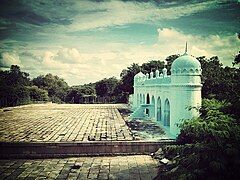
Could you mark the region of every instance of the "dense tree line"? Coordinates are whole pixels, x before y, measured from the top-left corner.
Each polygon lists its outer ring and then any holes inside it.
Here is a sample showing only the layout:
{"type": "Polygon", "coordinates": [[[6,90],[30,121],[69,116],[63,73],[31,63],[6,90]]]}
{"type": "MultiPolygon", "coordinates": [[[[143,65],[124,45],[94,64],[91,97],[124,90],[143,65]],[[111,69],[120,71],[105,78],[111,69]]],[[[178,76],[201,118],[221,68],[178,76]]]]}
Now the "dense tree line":
{"type": "Polygon", "coordinates": [[[37,86],[33,86],[28,73],[24,72],[22,72],[18,66],[14,65],[12,65],[9,71],[0,71],[0,105],[3,106],[13,106],[21,104],[26,104],[35,101],[46,101],[48,100],[48,96],[47,92],[43,89],[38,88],[37,86]]]}
{"type": "MultiPolygon", "coordinates": [[[[170,74],[170,69],[172,62],[180,55],[171,55],[165,59],[167,63],[164,65],[164,61],[154,60],[150,61],[141,65],[135,63],[123,70],[120,75],[120,81],[114,77],[103,79],[97,82],[83,85],[69,87],[65,81],[57,76],[51,74],[41,75],[31,80],[28,73],[22,72],[18,66],[13,65],[9,71],[0,71],[0,77],[1,105],[11,106],[14,105],[28,103],[34,101],[50,101],[60,103],[81,103],[80,98],[86,95],[105,98],[107,97],[110,102],[115,103],[122,102],[127,103],[129,94],[133,94],[133,79],[135,75],[141,71],[144,73],[149,73],[157,69],[161,72],[165,65],[168,70],[168,74],[170,74]]],[[[240,113],[238,109],[240,106],[240,83],[238,83],[240,79],[240,69],[236,67],[223,67],[218,58],[219,57],[213,57],[209,59],[205,57],[197,57],[202,66],[202,79],[203,85],[202,94],[204,98],[214,98],[218,100],[225,100],[231,104],[229,108],[229,113],[233,114],[240,118],[240,113]]]]}

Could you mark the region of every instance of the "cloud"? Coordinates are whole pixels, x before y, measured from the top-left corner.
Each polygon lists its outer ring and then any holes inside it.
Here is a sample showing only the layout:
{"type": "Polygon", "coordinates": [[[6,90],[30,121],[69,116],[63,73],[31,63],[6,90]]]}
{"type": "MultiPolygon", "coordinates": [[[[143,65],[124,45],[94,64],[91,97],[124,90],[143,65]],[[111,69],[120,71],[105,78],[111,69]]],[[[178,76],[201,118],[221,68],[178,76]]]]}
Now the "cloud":
{"type": "MultiPolygon", "coordinates": [[[[69,67],[74,66],[75,66],[78,64],[84,63],[83,62],[84,58],[83,60],[82,56],[76,48],[60,48],[60,49],[56,51],[52,51],[48,50],[42,53],[44,54],[40,56],[41,57],[37,56],[39,60],[40,64],[37,64],[43,67],[42,68],[42,69],[49,70],[68,70],[72,69],[69,67]]],[[[36,57],[34,54],[30,53],[28,54],[27,52],[27,55],[34,57],[36,57]]],[[[24,53],[25,54],[26,56],[26,53],[24,53]]]]}
{"type": "Polygon", "coordinates": [[[20,56],[24,58],[30,58],[32,60],[40,61],[41,59],[42,58],[38,55],[36,55],[32,52],[28,51],[24,51],[20,53],[20,56]]]}
{"type": "MultiPolygon", "coordinates": [[[[190,26],[189,31],[190,34],[185,34],[182,30],[188,28],[188,19],[193,18],[193,22],[201,24],[201,27],[205,27],[212,28],[207,23],[214,21],[213,25],[217,30],[221,30],[229,25],[226,20],[220,21],[215,21],[215,11],[210,16],[207,12],[217,8],[219,12],[222,5],[216,1],[187,1],[175,2],[170,4],[160,3],[133,1],[125,1],[111,0],[98,2],[94,1],[69,1],[65,0],[59,1],[33,1],[27,0],[20,3],[21,7],[13,8],[0,12],[0,15],[5,14],[0,18],[1,34],[0,53],[2,53],[1,64],[8,67],[12,64],[21,64],[27,72],[34,76],[41,74],[51,73],[58,75],[66,80],[70,85],[87,83],[96,81],[106,77],[119,76],[121,70],[134,63],[141,64],[150,60],[164,60],[168,55],[175,54],[182,54],[184,51],[185,42],[188,41],[189,47],[189,53],[196,56],[200,56],[204,55],[210,57],[217,54],[225,65],[230,65],[233,58],[232,55],[239,51],[239,41],[233,36],[222,34],[218,31],[213,31],[220,34],[212,35],[205,29],[200,29],[197,36],[190,33],[196,33],[196,26],[190,26]],[[20,16],[15,18],[16,12],[20,12],[20,16]],[[199,17],[199,13],[205,14],[205,17],[199,17]],[[8,13],[13,18],[8,18],[8,13]],[[156,27],[167,27],[157,29],[156,27]],[[180,27],[176,30],[174,27],[180,27]]],[[[231,13],[228,9],[224,12],[231,13]]],[[[225,5],[231,9],[232,6],[225,5]]]]}
{"type": "Polygon", "coordinates": [[[90,12],[88,13],[76,15],[73,19],[72,24],[69,25],[69,30],[74,31],[94,29],[99,29],[114,26],[119,26],[132,23],[148,23],[161,20],[172,19],[176,19],[183,16],[187,16],[199,12],[212,8],[216,8],[217,4],[217,1],[209,1],[197,3],[185,4],[187,3],[180,4],[177,6],[169,7],[167,8],[160,5],[158,6],[150,2],[135,2],[128,1],[124,2],[120,1],[107,1],[99,3],[94,2],[82,1],[84,2],[79,2],[74,6],[80,11],[90,12]]]}
{"type": "Polygon", "coordinates": [[[3,67],[8,68],[12,65],[18,65],[22,67],[22,66],[21,62],[17,53],[13,52],[4,52],[1,54],[2,58],[0,60],[0,67],[3,67]]]}
{"type": "Polygon", "coordinates": [[[184,50],[185,41],[186,42],[188,42],[189,46],[188,50],[190,54],[191,54],[197,57],[200,56],[205,56],[209,57],[214,56],[218,56],[222,62],[226,65],[230,65],[233,60],[233,55],[238,51],[240,44],[240,42],[235,35],[222,36],[218,35],[200,36],[193,35],[189,34],[185,34],[182,32],[169,28],[164,28],[162,29],[158,29],[158,41],[159,42],[154,45],[155,48],[160,50],[160,49],[166,54],[172,54],[177,53],[182,54],[184,50]]]}
{"type": "Polygon", "coordinates": [[[53,70],[51,69],[57,70],[66,69],[70,66],[69,65],[55,60],[54,57],[57,55],[55,54],[54,53],[50,51],[46,51],[44,54],[42,64],[44,68],[44,69],[49,70],[53,70]]]}
{"type": "MultiPolygon", "coordinates": [[[[49,73],[55,74],[63,78],[71,85],[76,85],[85,83],[94,82],[103,78],[113,76],[118,77],[122,70],[129,66],[133,63],[137,63],[141,64],[150,60],[163,60],[168,56],[174,54],[184,54],[185,42],[187,41],[189,45],[188,52],[196,57],[201,56],[211,57],[215,55],[218,55],[224,64],[230,64],[233,59],[232,54],[236,53],[240,44],[239,40],[234,36],[226,36],[212,35],[203,37],[186,34],[178,30],[171,28],[166,28],[160,29],[160,28],[155,31],[159,34],[156,37],[156,43],[154,44],[141,43],[141,41],[137,44],[115,43],[107,42],[97,45],[89,51],[83,52],[82,46],[76,47],[69,47],[55,46],[52,48],[42,50],[35,49],[18,53],[21,55],[22,63],[27,71],[34,76],[49,73]],[[25,57],[29,57],[29,59],[23,58],[25,57]],[[35,58],[35,61],[31,60],[35,58]]],[[[19,59],[19,57],[11,54],[12,59],[19,59]]]]}
{"type": "Polygon", "coordinates": [[[77,63],[82,63],[84,59],[83,58],[79,52],[76,48],[64,48],[60,50],[59,50],[55,56],[54,59],[61,62],[66,63],[70,63],[72,64],[77,63]]]}

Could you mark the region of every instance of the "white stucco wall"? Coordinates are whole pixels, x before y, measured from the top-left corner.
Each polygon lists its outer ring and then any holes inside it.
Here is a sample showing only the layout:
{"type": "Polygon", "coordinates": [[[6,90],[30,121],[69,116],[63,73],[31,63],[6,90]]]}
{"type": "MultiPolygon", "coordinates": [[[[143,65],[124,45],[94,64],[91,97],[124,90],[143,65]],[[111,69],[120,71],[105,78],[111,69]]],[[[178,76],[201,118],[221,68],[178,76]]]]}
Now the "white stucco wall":
{"type": "Polygon", "coordinates": [[[201,67],[198,65],[201,64],[194,59],[193,65],[199,67],[191,67],[192,59],[194,58],[187,56],[189,55],[185,54],[180,58],[180,62],[177,62],[175,66],[180,67],[179,71],[175,71],[172,76],[166,76],[166,69],[164,69],[164,75],[158,74],[159,70],[155,72],[155,78],[153,72],[149,74],[145,75],[141,73],[137,74],[134,78],[134,87],[133,106],[135,111],[132,115],[132,118],[151,119],[159,122],[174,138],[179,134],[179,129],[176,125],[180,123],[182,119],[190,119],[200,114],[194,109],[189,110],[190,107],[197,107],[201,106],[201,100],[202,102],[201,93],[201,67]],[[170,125],[167,127],[163,120],[167,119],[165,115],[168,114],[168,111],[164,111],[166,99],[169,101],[170,109],[170,125]],[[158,114],[158,98],[162,99],[161,100],[161,118],[157,116],[158,114]],[[147,104],[147,97],[148,93],[150,98],[150,105],[147,104]],[[181,62],[183,65],[187,64],[188,68],[183,67],[181,72],[181,62]],[[150,113],[146,117],[146,109],[149,109],[150,113]],[[153,98],[155,102],[153,105],[153,98]]]}

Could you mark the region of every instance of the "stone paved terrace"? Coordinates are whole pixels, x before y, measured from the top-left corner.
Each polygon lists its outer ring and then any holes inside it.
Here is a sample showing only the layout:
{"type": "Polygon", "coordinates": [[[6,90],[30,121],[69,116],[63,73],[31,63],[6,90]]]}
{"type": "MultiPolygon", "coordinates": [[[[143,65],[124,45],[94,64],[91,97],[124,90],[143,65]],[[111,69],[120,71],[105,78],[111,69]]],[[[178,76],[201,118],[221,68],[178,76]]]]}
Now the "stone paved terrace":
{"type": "Polygon", "coordinates": [[[148,180],[152,179],[156,176],[157,172],[158,161],[153,159],[149,156],[145,155],[137,155],[133,156],[126,156],[104,157],[79,157],[75,158],[53,159],[24,160],[0,160],[0,179],[6,179],[4,178],[13,179],[85,179],[102,179],[100,180],[109,179],[118,179],[122,180],[129,179],[144,180],[148,180]]]}
{"type": "Polygon", "coordinates": [[[133,138],[130,131],[126,125],[124,120],[117,109],[120,108],[127,108],[127,106],[123,104],[88,104],[84,105],[78,104],[53,104],[41,104],[21,106],[13,108],[5,108],[0,111],[0,142],[70,142],[74,141],[77,142],[88,141],[129,140],[133,140],[133,138]]]}

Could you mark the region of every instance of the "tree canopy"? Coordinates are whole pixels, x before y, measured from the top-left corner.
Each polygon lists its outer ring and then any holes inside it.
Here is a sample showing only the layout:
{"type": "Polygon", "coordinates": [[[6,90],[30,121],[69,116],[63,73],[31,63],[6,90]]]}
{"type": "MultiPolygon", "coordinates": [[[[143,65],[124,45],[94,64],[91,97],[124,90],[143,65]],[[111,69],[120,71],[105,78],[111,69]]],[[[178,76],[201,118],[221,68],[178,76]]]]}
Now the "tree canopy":
{"type": "Polygon", "coordinates": [[[44,75],[46,76],[41,75],[37,77],[32,80],[33,84],[39,88],[43,89],[47,91],[50,98],[53,102],[64,102],[66,94],[69,87],[67,83],[61,78],[55,75],[55,76],[49,73],[49,74],[44,75]]]}
{"type": "Polygon", "coordinates": [[[30,101],[29,91],[27,90],[26,86],[30,85],[30,78],[28,77],[29,75],[28,73],[22,72],[20,71],[20,67],[15,65],[12,65],[9,71],[0,71],[0,105],[3,106],[10,106],[26,103],[29,101],[30,101]]]}
{"type": "Polygon", "coordinates": [[[114,92],[114,90],[116,87],[118,83],[118,80],[114,77],[110,77],[112,78],[106,78],[95,83],[96,94],[101,97],[108,96],[112,96],[114,92]]]}

